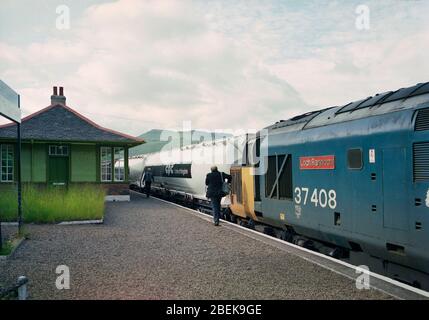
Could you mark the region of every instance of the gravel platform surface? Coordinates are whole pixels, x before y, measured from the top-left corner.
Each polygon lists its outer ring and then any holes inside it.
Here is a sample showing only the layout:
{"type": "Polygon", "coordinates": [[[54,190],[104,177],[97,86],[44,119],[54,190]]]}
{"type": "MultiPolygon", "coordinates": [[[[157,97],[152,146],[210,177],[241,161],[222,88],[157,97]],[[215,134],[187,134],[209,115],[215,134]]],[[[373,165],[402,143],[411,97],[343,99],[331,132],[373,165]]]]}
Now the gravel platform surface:
{"type": "Polygon", "coordinates": [[[295,256],[221,226],[216,227],[180,208],[152,199],[133,194],[131,203],[107,203],[104,225],[69,226],[49,225],[28,225],[29,237],[8,261],[0,263],[0,283],[7,284],[14,282],[19,275],[26,275],[30,278],[29,291],[32,299],[392,299],[387,295],[375,290],[357,290],[353,281],[295,256]],[[70,269],[71,290],[58,290],[55,286],[56,275],[55,270],[58,265],[67,265],[70,269]]]}

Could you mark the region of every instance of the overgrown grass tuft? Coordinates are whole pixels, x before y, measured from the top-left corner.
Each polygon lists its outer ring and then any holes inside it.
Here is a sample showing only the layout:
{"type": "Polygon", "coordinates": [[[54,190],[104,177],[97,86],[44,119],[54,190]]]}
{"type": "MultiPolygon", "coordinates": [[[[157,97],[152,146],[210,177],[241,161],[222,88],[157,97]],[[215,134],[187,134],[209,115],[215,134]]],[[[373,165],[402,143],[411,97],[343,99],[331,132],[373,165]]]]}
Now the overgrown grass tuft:
{"type": "Polygon", "coordinates": [[[5,241],[7,242],[3,242],[2,247],[0,250],[0,256],[6,256],[10,254],[12,252],[13,248],[13,243],[10,241],[5,241]]]}
{"type": "MultiPolygon", "coordinates": [[[[30,185],[26,185],[23,189],[22,200],[23,198],[23,216],[25,222],[48,223],[52,223],[64,221],[85,220],[102,219],[104,211],[105,191],[101,186],[93,185],[72,185],[65,189],[52,187],[48,188],[40,188],[30,185]]],[[[17,197],[16,190],[9,189],[0,191],[0,217],[1,221],[17,221],[17,197]]]]}

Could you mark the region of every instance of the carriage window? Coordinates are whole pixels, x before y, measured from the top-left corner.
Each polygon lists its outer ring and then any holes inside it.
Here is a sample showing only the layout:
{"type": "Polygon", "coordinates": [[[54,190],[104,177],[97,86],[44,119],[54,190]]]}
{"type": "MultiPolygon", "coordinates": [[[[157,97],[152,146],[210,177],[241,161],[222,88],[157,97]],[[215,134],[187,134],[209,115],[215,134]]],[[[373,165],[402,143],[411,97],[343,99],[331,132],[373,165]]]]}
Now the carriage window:
{"type": "Polygon", "coordinates": [[[236,170],[238,171],[231,171],[232,181],[232,193],[234,194],[236,198],[236,202],[241,204],[243,203],[242,190],[242,179],[241,170],[236,170]]]}
{"type": "Polygon", "coordinates": [[[355,148],[357,149],[349,149],[347,153],[347,160],[348,168],[351,169],[362,169],[363,165],[362,153],[362,149],[355,148]]]}
{"type": "Polygon", "coordinates": [[[283,199],[292,199],[292,159],[291,155],[275,155],[268,157],[268,168],[267,172],[265,176],[266,188],[265,192],[266,198],[283,199]]]}

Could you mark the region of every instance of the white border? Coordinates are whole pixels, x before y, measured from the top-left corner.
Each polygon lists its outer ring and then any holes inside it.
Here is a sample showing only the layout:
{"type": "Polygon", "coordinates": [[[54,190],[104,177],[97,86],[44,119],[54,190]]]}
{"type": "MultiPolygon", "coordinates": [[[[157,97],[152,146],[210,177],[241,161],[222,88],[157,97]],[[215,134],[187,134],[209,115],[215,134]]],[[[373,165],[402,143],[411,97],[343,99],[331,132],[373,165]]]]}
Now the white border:
{"type": "MultiPolygon", "coordinates": [[[[70,221],[66,221],[55,223],[48,223],[50,222],[42,223],[25,223],[25,225],[78,225],[97,224],[102,224],[104,223],[104,219],[100,219],[98,220],[80,220],[70,221]]],[[[18,222],[1,222],[2,226],[18,226],[18,222]]]]}
{"type": "Polygon", "coordinates": [[[73,221],[66,221],[58,223],[56,224],[59,225],[79,225],[96,224],[103,224],[103,219],[98,219],[100,220],[91,220],[73,221]]]}
{"type": "Polygon", "coordinates": [[[106,196],[105,197],[105,201],[108,202],[121,202],[130,201],[130,195],[108,195],[106,196]]]}

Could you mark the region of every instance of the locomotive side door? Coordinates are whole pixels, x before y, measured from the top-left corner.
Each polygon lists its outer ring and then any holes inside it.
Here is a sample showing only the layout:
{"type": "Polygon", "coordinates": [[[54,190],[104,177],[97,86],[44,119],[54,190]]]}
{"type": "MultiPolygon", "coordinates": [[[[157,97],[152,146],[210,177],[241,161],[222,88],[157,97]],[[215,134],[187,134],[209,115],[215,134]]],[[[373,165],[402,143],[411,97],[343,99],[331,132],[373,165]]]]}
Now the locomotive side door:
{"type": "Polygon", "coordinates": [[[378,238],[383,228],[383,215],[382,186],[382,167],[381,152],[372,145],[368,147],[353,147],[347,150],[347,168],[348,174],[345,182],[349,187],[351,194],[351,199],[353,215],[353,228],[354,232],[373,238],[378,238]]]}
{"type": "Polygon", "coordinates": [[[406,149],[401,147],[383,148],[383,198],[384,204],[383,221],[383,225],[385,229],[391,230],[388,237],[393,241],[406,242],[406,233],[409,229],[409,210],[407,206],[408,202],[407,176],[406,167],[406,149]]]}

